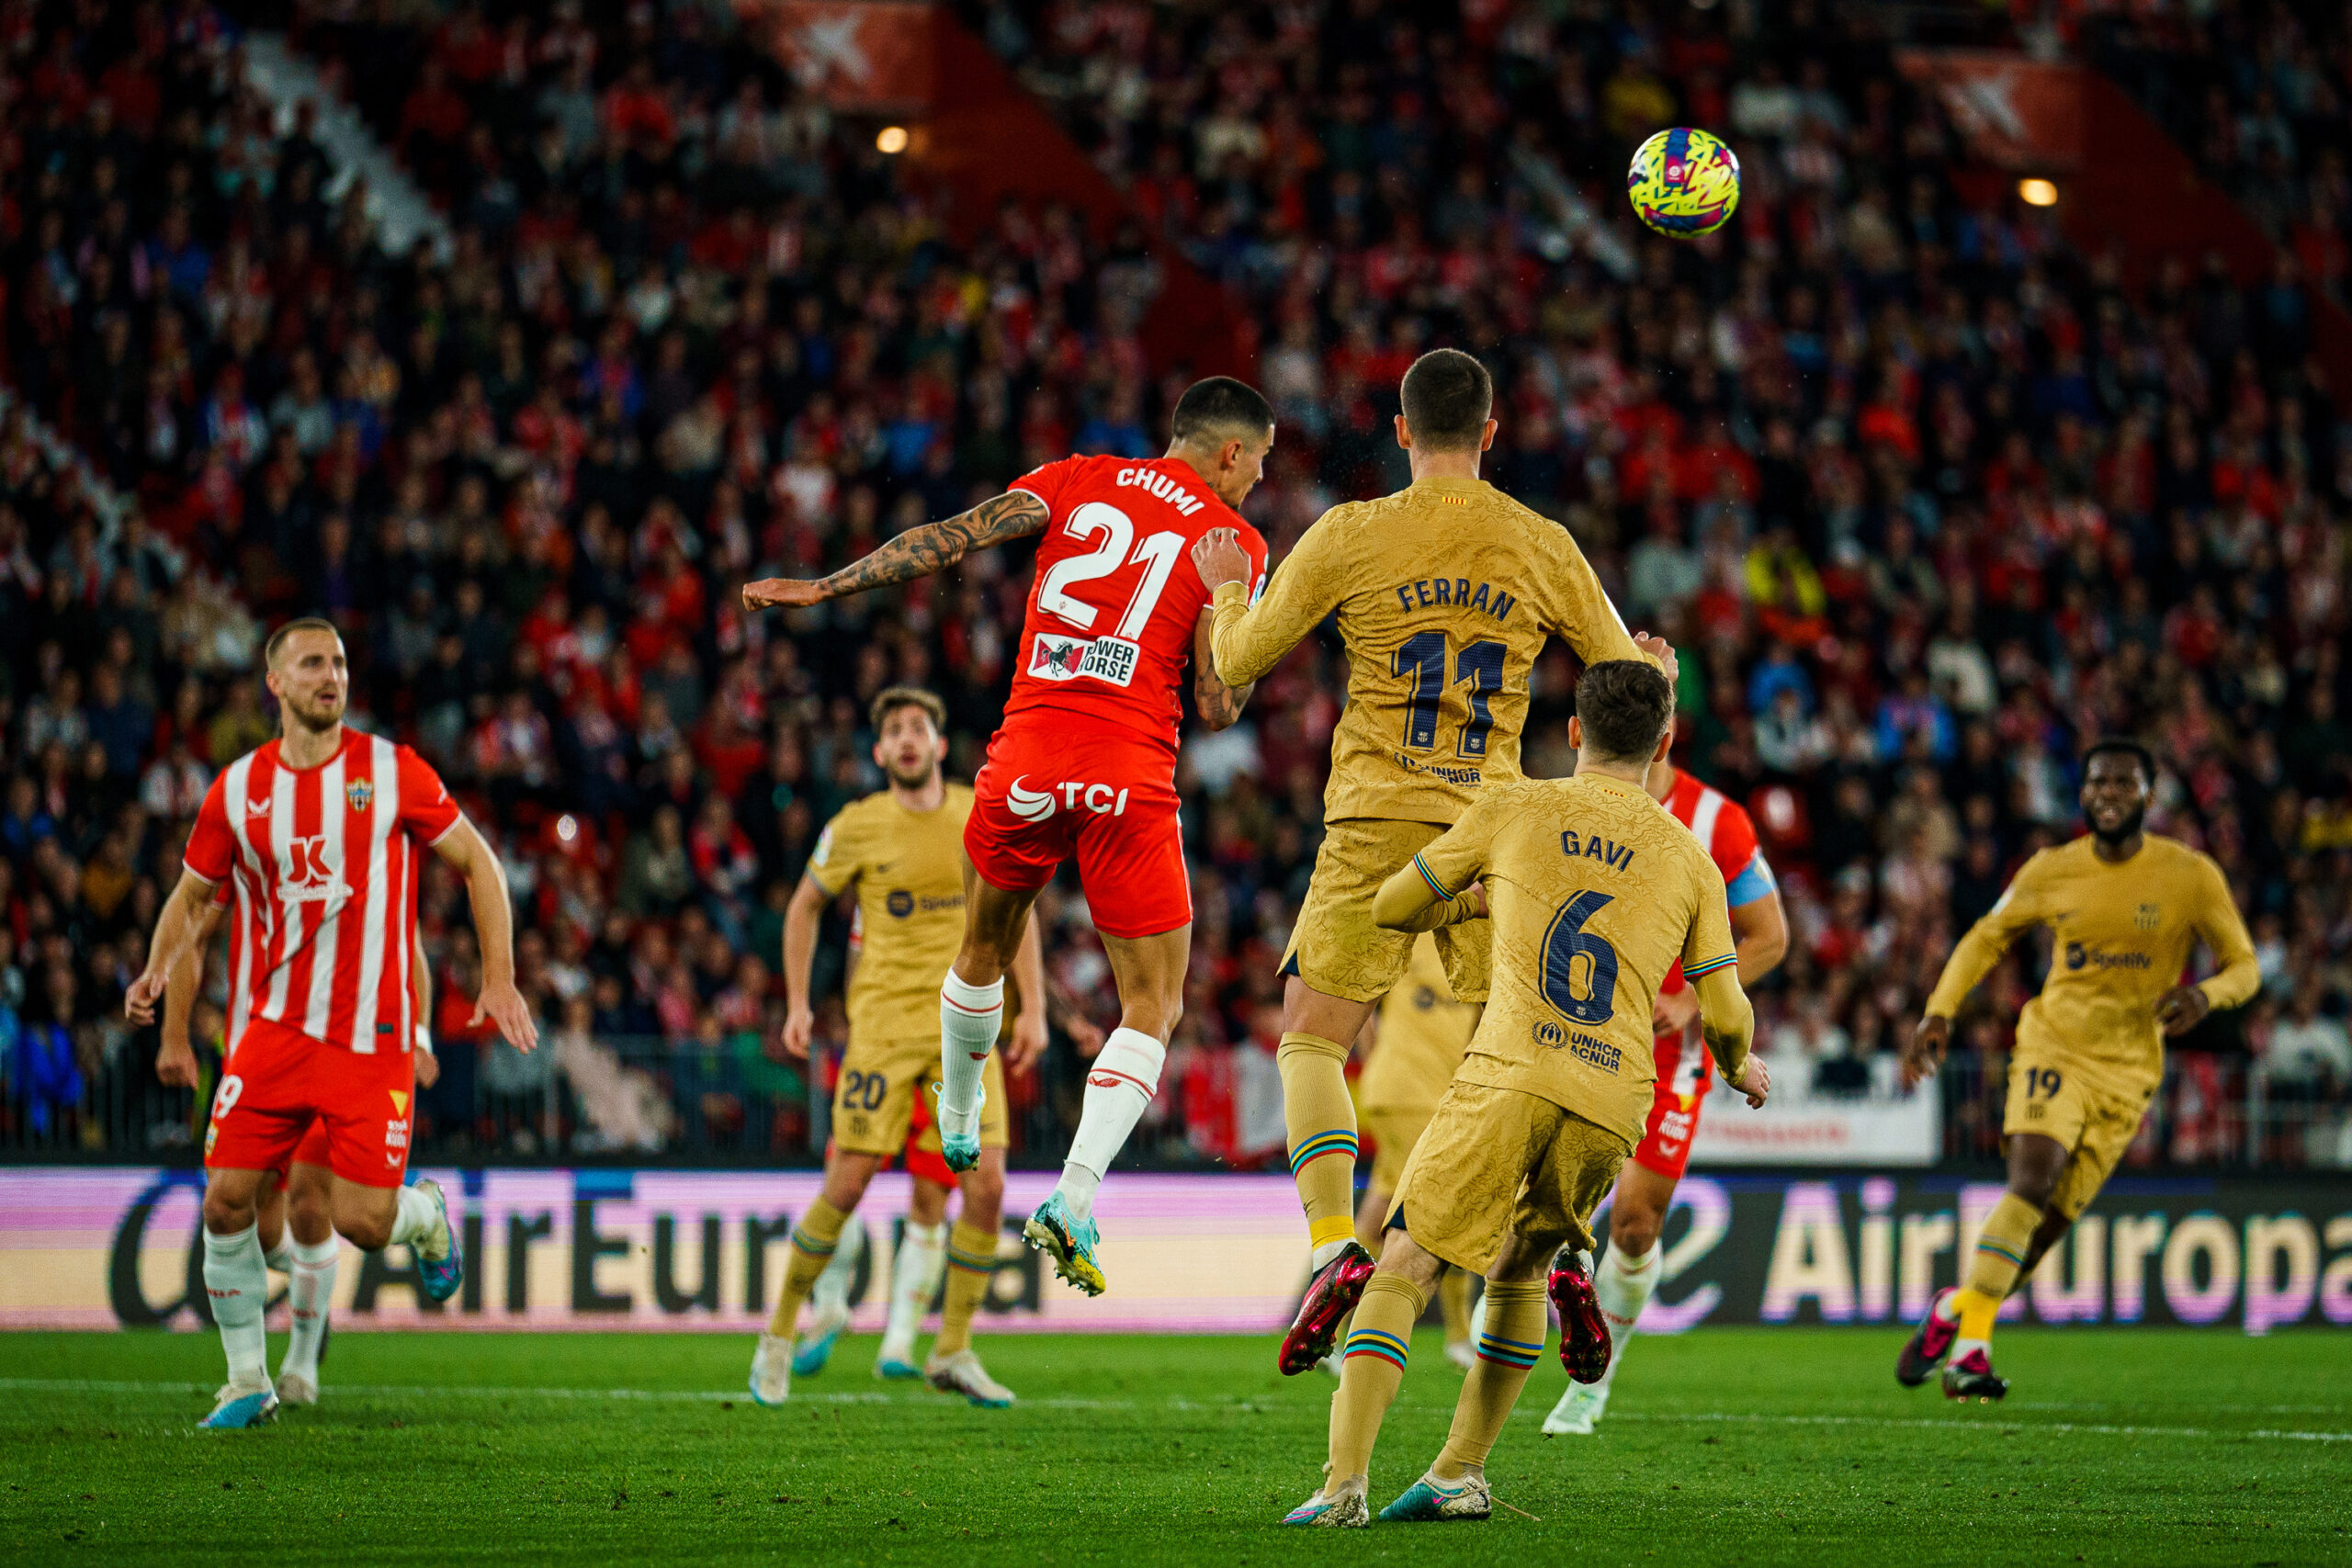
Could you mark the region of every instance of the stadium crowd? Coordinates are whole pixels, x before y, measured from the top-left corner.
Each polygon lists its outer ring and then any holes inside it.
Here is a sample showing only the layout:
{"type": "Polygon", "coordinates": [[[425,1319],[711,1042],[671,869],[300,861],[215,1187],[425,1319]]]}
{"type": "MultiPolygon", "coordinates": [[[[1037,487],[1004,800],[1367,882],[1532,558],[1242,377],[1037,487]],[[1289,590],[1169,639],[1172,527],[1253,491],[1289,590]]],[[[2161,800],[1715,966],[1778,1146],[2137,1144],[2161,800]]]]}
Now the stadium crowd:
{"type": "MultiPolygon", "coordinates": [[[[433,865],[423,891],[445,1077],[421,1102],[420,1150],[810,1152],[812,1085],[778,1045],[780,912],[829,814],[875,786],[863,701],[895,680],[939,691],[966,778],[1002,703],[1027,575],[1020,549],[978,555],[952,578],[762,621],[736,608],[745,577],[814,574],[1070,450],[1153,453],[1185,367],[1148,363],[1135,329],[1170,251],[1205,270],[1260,331],[1257,377],[1283,420],[1269,478],[1247,507],[1281,556],[1327,504],[1403,482],[1386,424],[1404,365],[1440,342],[1478,352],[1498,373],[1496,482],[1573,530],[1626,615],[1682,649],[1683,763],[1754,809],[1790,908],[1792,952],[1758,999],[1776,1074],[1825,1093],[1873,1093],[1951,943],[2030,850],[2073,832],[2075,750],[2099,733],[2139,735],[2165,762],[2154,822],[2220,858],[2256,933],[2266,994],[2188,1038],[2133,1158],[2352,1163],[2352,733],[2344,724],[2352,466],[2324,374],[2304,356],[2304,276],[2129,278],[2116,257],[2072,253],[2042,213],[1963,192],[1951,130],[1897,82],[1867,23],[1799,0],[1702,10],[1471,4],[1444,29],[1363,0],[1257,8],[998,2],[969,17],[1128,194],[1135,219],[1105,239],[1067,209],[1008,208],[968,246],[950,242],[934,196],[706,6],[295,6],[286,21],[440,201],[455,231],[448,254],[385,255],[304,120],[281,132],[235,69],[235,25],[199,0],[0,4],[6,379],[134,500],[119,528],[39,459],[19,420],[0,435],[0,1140],[141,1147],[188,1137],[193,1108],[152,1084],[153,1045],[115,1021],[188,819],[213,772],[272,732],[254,656],[269,623],[323,611],[346,628],[356,721],[415,742],[503,850],[525,915],[519,961],[552,1047],[529,1059],[468,1030],[474,961],[459,887],[433,865]],[[1629,147],[1675,120],[1726,130],[1747,175],[1733,227],[1692,245],[1641,237],[1613,197],[1629,147]]],[[[1334,641],[1288,659],[1230,731],[1188,738],[1182,764],[1197,912],[1188,1010],[1140,1153],[1171,1160],[1279,1161],[1277,962],[1311,865],[1344,667],[1334,641]]],[[[1981,991],[1946,1080],[1950,1155],[1991,1151],[2009,1025],[2046,956],[2021,951],[1981,991]]],[[[1057,1156],[1078,1109],[1079,1061],[1059,1034],[1041,1073],[1017,1085],[1016,1152],[1057,1156]]],[[[1049,964],[1099,1020],[1115,1010],[1081,899],[1047,897],[1049,964]]],[[[1563,773],[1572,662],[1556,648],[1534,672],[1529,770],[1563,773]]],[[[845,927],[831,917],[817,987],[836,997],[845,927]]]]}

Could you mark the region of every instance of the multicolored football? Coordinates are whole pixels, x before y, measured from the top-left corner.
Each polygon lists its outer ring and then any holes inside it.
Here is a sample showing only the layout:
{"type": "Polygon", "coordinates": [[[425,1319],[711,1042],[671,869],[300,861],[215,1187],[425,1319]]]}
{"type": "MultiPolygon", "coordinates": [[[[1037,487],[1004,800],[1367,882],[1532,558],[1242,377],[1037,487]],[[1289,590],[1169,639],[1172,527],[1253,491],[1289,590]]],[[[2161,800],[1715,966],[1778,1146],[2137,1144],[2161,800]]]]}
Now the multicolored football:
{"type": "Polygon", "coordinates": [[[1628,176],[1629,198],[1639,219],[1652,230],[1672,238],[1690,239],[1713,231],[1728,220],[1736,208],[1740,190],[1740,171],[1737,158],[1724,142],[1707,131],[1690,128],[1673,128],[1652,134],[1634,153],[1628,176]]]}

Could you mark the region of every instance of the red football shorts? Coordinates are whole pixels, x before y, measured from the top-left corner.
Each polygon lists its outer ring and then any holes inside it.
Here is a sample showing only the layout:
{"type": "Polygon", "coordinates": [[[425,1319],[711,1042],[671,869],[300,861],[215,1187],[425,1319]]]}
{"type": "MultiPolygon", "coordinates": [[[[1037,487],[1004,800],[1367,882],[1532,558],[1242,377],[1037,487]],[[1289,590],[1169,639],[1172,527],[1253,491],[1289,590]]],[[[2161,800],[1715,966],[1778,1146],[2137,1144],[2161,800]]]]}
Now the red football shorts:
{"type": "Polygon", "coordinates": [[[933,1126],[929,1102],[922,1093],[915,1095],[910,1119],[910,1131],[904,1152],[904,1168],[910,1176],[927,1180],[952,1190],[959,1187],[960,1176],[948,1167],[934,1139],[926,1140],[925,1134],[933,1126]]]}
{"type": "MultiPolygon", "coordinates": [[[[288,1162],[274,1168],[281,1187],[288,1185],[290,1179],[290,1164],[302,1164],[323,1168],[328,1167],[330,1158],[330,1142],[324,1122],[314,1117],[291,1152],[288,1162]]],[[[227,1071],[234,1072],[233,1058],[227,1071]]]]}
{"type": "Polygon", "coordinates": [[[1131,732],[1092,726],[1052,710],[1031,710],[995,735],[975,786],[976,801],[965,832],[965,848],[981,879],[1002,891],[1029,892],[1045,886],[1062,862],[1074,856],[1094,925],[1106,935],[1132,940],[1189,925],[1192,908],[1170,755],[1166,749],[1131,732]]]}
{"type": "Polygon", "coordinates": [[[1679,1180],[1685,1173],[1703,1100],[1713,1084],[1713,1071],[1709,1054],[1695,1026],[1687,1029],[1681,1036],[1661,1035],[1654,1038],[1654,1058],[1657,1074],[1652,1105],[1644,1134],[1632,1156],[1635,1163],[1670,1180],[1679,1180]]]}
{"type": "Polygon", "coordinates": [[[216,1095],[206,1139],[205,1165],[211,1168],[285,1171],[294,1160],[326,1165],[336,1176],[366,1186],[386,1188],[401,1186],[407,1158],[413,1099],[413,1065],[409,1052],[358,1054],[322,1043],[282,1024],[258,1019],[249,1023],[230,1058],[216,1095]]]}

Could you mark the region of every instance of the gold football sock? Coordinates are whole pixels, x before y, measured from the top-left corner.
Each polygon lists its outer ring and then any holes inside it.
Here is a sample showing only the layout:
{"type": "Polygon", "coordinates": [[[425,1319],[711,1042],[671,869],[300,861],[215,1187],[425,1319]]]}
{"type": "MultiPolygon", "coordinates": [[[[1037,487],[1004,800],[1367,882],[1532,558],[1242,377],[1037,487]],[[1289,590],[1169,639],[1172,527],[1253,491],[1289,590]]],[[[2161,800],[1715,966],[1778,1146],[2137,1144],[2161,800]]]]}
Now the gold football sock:
{"type": "Polygon", "coordinates": [[[1468,1341],[1470,1337],[1470,1275],[1462,1269],[1449,1268],[1439,1282],[1438,1295],[1446,1342],[1449,1346],[1468,1341]]]}
{"type": "Polygon", "coordinates": [[[1354,1109],[1343,1074],[1348,1046],[1311,1034],[1285,1032],[1277,1051],[1277,1066],[1283,1092],[1289,1160],[1310,1231],[1310,1247],[1317,1249],[1354,1237],[1354,1170],[1358,1144],[1354,1109]]]}
{"type": "Polygon", "coordinates": [[[773,1335],[788,1337],[795,1333],[798,1313],[808,1294],[835,1252],[849,1214],[819,1195],[791,1232],[787,1264],[777,1303],[768,1331],[773,1335]]]}
{"type": "Polygon", "coordinates": [[[1489,1282],[1487,1287],[1485,1322],[1477,1342],[1477,1360],[1464,1379],[1449,1437],[1431,1470],[1438,1481],[1453,1482],[1468,1469],[1483,1467],[1544,1348],[1549,1321],[1544,1280],[1539,1280],[1489,1282]]]}
{"type": "Polygon", "coordinates": [[[986,1292],[995,1266],[996,1238],[993,1233],[958,1220],[948,1237],[946,1255],[947,1274],[940,1325],[931,1354],[944,1357],[969,1346],[971,1320],[986,1292]]]}
{"type": "Polygon", "coordinates": [[[1962,1290],[1953,1301],[1959,1315],[1959,1338],[1989,1341],[2000,1305],[2016,1282],[2041,1214],[2040,1208],[2013,1193],[2007,1193],[1984,1221],[1962,1290]]]}
{"type": "Polygon", "coordinates": [[[1372,1275],[1355,1309],[1353,1325],[1345,1343],[1340,1386],[1333,1397],[1330,1413],[1328,1486],[1365,1472],[1385,1413],[1399,1389],[1407,1362],[1412,1328],[1427,1303],[1420,1290],[1406,1276],[1383,1270],[1372,1275]]]}

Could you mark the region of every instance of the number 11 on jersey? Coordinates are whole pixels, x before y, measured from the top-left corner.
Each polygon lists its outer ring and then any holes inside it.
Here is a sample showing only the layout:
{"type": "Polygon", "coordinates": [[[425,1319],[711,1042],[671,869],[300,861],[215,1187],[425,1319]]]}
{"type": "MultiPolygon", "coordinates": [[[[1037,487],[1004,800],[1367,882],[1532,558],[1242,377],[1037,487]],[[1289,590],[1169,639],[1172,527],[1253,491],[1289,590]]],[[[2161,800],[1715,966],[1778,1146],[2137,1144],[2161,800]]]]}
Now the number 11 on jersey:
{"type": "MultiPolygon", "coordinates": [[[[1405,745],[1408,750],[1429,751],[1436,746],[1439,709],[1447,688],[1448,641],[1443,632],[1430,631],[1413,635],[1398,646],[1392,657],[1392,672],[1412,682],[1405,745]]],[[[1462,757],[1484,757],[1493,722],[1489,697],[1501,690],[1507,649],[1500,641],[1482,640],[1465,645],[1453,659],[1453,684],[1469,683],[1470,716],[1459,733],[1455,755],[1462,757]]]]}

